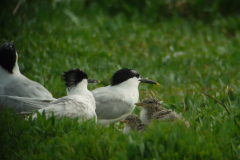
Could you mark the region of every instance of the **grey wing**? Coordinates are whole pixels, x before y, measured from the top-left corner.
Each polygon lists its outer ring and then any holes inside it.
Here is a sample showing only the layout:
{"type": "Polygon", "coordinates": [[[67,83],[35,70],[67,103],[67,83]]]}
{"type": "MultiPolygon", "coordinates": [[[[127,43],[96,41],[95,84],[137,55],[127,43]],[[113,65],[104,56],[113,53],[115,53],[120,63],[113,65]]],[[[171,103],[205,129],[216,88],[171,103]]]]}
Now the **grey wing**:
{"type": "Polygon", "coordinates": [[[53,98],[51,93],[48,90],[38,83],[30,80],[26,78],[24,81],[16,81],[2,88],[3,90],[4,95],[18,96],[21,97],[38,98],[46,98],[48,99],[53,98]]]}
{"type": "Polygon", "coordinates": [[[55,100],[56,99],[39,99],[35,98],[21,97],[13,96],[1,95],[0,98],[0,104],[2,109],[11,108],[12,108],[17,111],[15,112],[31,111],[35,111],[44,107],[45,106],[46,106],[51,102],[55,100]]]}
{"type": "Polygon", "coordinates": [[[123,115],[132,111],[132,110],[129,105],[119,102],[116,102],[112,101],[114,102],[96,102],[96,113],[98,117],[98,119],[114,119],[119,117],[123,115]]]}
{"type": "MultiPolygon", "coordinates": [[[[95,114],[95,112],[90,109],[83,103],[72,99],[68,99],[67,97],[63,97],[63,98],[57,100],[53,102],[51,102],[49,106],[41,109],[39,111],[41,114],[45,109],[45,113],[48,117],[52,115],[52,111],[54,113],[55,117],[59,118],[63,116],[65,116],[71,118],[78,117],[88,119],[93,118],[95,114]]],[[[33,115],[33,118],[37,116],[35,115],[37,114],[33,115]]]]}
{"type": "Polygon", "coordinates": [[[125,103],[124,102],[125,97],[124,94],[121,93],[113,90],[109,90],[106,88],[102,88],[100,89],[102,90],[98,89],[91,91],[92,92],[96,102],[96,113],[98,117],[98,119],[114,119],[119,117],[123,115],[132,111],[133,109],[129,104],[125,103]]]}

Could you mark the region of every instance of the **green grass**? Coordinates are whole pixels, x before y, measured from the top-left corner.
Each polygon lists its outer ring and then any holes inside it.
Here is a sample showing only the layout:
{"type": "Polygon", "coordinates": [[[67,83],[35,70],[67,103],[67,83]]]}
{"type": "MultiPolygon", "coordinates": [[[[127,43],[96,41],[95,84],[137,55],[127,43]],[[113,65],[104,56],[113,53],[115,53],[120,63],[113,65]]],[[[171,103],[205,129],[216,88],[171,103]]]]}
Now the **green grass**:
{"type": "MultiPolygon", "coordinates": [[[[28,122],[16,114],[10,114],[10,110],[0,112],[0,140],[1,148],[0,155],[1,159],[148,159],[240,159],[240,147],[239,126],[240,82],[239,61],[240,31],[233,27],[238,19],[229,17],[215,19],[210,23],[206,23],[200,20],[193,20],[176,17],[169,19],[162,19],[153,23],[150,16],[148,21],[139,20],[138,16],[129,18],[124,14],[120,13],[115,16],[111,16],[101,11],[92,11],[95,8],[85,9],[76,1],[70,3],[64,2],[59,3],[41,1],[22,4],[15,16],[11,15],[16,3],[9,4],[1,10],[1,25],[0,40],[1,44],[13,40],[19,55],[19,66],[22,73],[29,78],[42,84],[57,98],[66,95],[65,87],[60,75],[65,71],[74,68],[82,69],[92,78],[100,80],[101,84],[89,85],[89,90],[108,85],[111,75],[119,69],[126,67],[135,69],[143,76],[161,83],[161,87],[144,84],[139,84],[140,100],[148,96],[145,92],[153,92],[159,100],[164,100],[163,106],[174,110],[182,114],[190,123],[191,127],[187,128],[177,123],[172,125],[155,123],[147,128],[146,132],[138,137],[138,133],[132,133],[128,136],[122,134],[122,126],[106,128],[96,125],[91,121],[78,124],[77,119],[69,119],[63,118],[59,120],[53,118],[46,120],[42,117],[28,122]],[[224,108],[216,102],[202,94],[202,89],[225,104],[231,113],[230,117],[224,108]],[[235,117],[239,125],[235,125],[233,117],[235,117]],[[185,104],[187,112],[182,112],[185,104]]],[[[137,106],[133,113],[139,114],[141,108],[137,106]]]]}

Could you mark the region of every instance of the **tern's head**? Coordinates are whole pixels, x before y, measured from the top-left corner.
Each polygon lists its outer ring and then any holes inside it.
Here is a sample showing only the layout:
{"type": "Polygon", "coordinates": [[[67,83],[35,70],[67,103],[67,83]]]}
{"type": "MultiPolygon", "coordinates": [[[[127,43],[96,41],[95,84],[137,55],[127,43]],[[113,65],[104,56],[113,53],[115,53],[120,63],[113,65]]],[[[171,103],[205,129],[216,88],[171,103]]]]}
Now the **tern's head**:
{"type": "Polygon", "coordinates": [[[141,106],[142,108],[150,112],[154,112],[152,113],[162,110],[161,103],[163,102],[159,101],[156,97],[149,97],[144,99],[143,100],[143,101],[139,103],[135,103],[135,105],[141,106]]]}
{"type": "Polygon", "coordinates": [[[0,48],[0,66],[5,69],[8,73],[13,74],[13,69],[17,60],[17,55],[14,44],[12,43],[7,43],[3,44],[0,48]]]}
{"type": "Polygon", "coordinates": [[[152,84],[159,85],[158,83],[147,79],[140,76],[138,72],[135,70],[127,68],[123,68],[125,69],[121,69],[114,73],[114,74],[111,79],[112,86],[118,85],[126,81],[130,80],[134,81],[137,85],[140,83],[148,83],[152,84]]]}
{"type": "Polygon", "coordinates": [[[90,83],[96,83],[100,82],[100,81],[88,78],[87,74],[83,71],[78,69],[74,69],[67,71],[62,75],[64,80],[67,83],[65,84],[68,91],[69,91],[73,88],[77,86],[81,83],[85,83],[87,88],[87,84],[90,83]]]}

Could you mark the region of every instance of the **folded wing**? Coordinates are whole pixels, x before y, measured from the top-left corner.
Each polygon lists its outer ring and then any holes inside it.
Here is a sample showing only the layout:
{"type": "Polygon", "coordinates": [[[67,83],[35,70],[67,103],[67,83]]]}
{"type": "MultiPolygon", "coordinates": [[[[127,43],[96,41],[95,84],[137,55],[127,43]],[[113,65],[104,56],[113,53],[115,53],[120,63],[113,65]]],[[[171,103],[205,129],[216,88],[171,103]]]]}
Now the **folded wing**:
{"type": "Polygon", "coordinates": [[[129,104],[131,104],[131,100],[122,93],[119,91],[107,89],[107,87],[103,88],[101,88],[91,91],[92,92],[96,102],[96,113],[98,117],[98,119],[104,119],[108,120],[109,119],[113,119],[121,117],[121,116],[126,114],[130,114],[134,108],[129,104]]]}
{"type": "Polygon", "coordinates": [[[35,111],[44,107],[48,105],[49,105],[50,102],[55,101],[55,99],[45,99],[35,98],[21,97],[13,96],[1,95],[0,98],[0,105],[2,109],[11,108],[12,108],[17,111],[15,112],[31,111],[35,111]]]}

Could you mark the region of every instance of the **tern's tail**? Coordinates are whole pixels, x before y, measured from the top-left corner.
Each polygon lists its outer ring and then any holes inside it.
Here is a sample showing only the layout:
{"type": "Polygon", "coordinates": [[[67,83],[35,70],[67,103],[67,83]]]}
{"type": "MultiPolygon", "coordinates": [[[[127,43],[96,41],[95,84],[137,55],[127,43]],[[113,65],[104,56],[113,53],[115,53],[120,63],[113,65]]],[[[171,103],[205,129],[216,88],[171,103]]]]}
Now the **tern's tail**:
{"type": "Polygon", "coordinates": [[[17,113],[18,112],[21,112],[25,113],[29,112],[31,113],[37,110],[45,107],[51,102],[55,100],[56,99],[39,99],[35,98],[21,97],[13,96],[1,95],[0,98],[0,105],[2,109],[11,108],[15,109],[17,113]]]}

